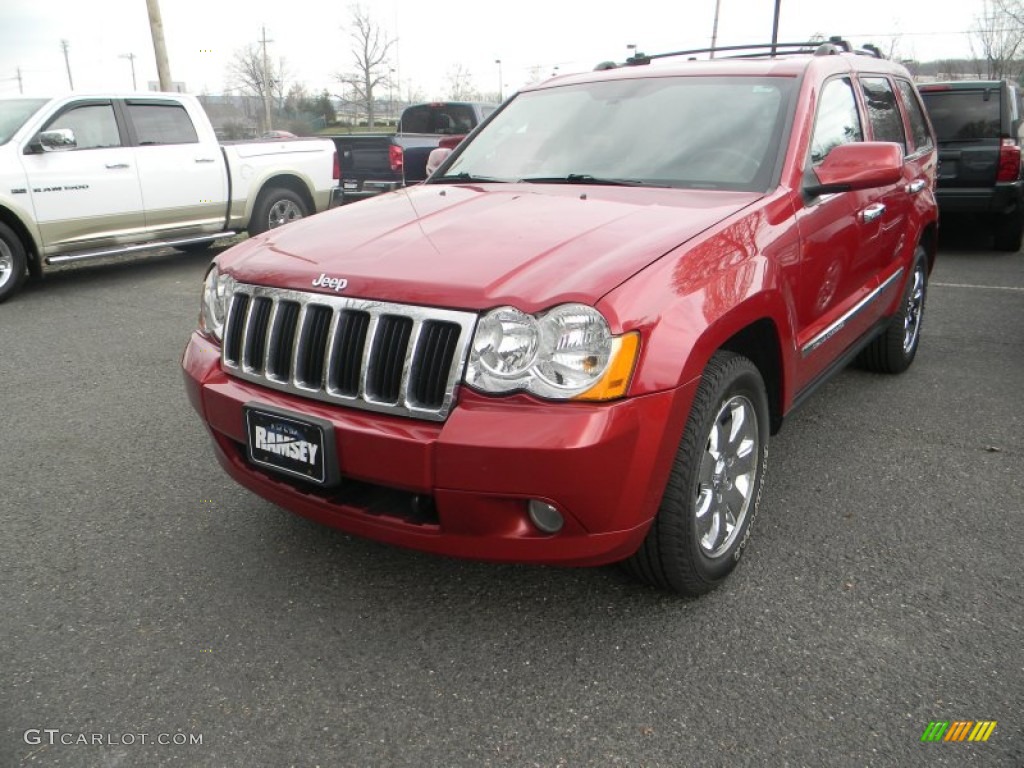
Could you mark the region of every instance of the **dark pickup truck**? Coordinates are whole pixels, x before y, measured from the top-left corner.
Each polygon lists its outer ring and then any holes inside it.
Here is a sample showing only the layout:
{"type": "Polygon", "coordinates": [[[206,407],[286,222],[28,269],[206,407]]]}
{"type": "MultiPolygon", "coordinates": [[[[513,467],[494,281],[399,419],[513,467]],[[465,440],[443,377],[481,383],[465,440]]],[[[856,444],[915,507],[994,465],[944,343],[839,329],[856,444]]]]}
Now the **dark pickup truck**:
{"type": "Polygon", "coordinates": [[[341,181],[336,202],[345,203],[352,202],[425,180],[428,155],[447,137],[460,137],[469,133],[498,107],[494,104],[470,102],[441,102],[413,105],[403,110],[395,134],[350,134],[329,136],[335,143],[341,163],[341,181]]]}
{"type": "Polygon", "coordinates": [[[1024,236],[1024,179],[1022,175],[1020,137],[1021,120],[1020,97],[1017,87],[1008,81],[966,80],[923,84],[920,91],[937,137],[939,156],[937,199],[942,215],[973,214],[983,216],[991,222],[993,246],[996,250],[1014,252],[1020,250],[1024,236]]]}

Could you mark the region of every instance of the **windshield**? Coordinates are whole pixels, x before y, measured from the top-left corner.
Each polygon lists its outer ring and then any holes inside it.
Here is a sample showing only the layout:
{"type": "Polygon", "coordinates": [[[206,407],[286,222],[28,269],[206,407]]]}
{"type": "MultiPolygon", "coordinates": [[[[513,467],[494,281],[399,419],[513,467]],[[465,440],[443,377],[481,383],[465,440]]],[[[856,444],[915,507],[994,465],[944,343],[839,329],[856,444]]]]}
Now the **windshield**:
{"type": "Polygon", "coordinates": [[[482,130],[435,182],[458,180],[529,181],[544,183],[616,184],[765,191],[772,182],[782,131],[795,82],[792,78],[694,76],[613,80],[556,87],[519,94],[482,130]]]}
{"type": "Polygon", "coordinates": [[[7,143],[14,134],[27,120],[33,113],[46,103],[45,99],[5,99],[0,101],[0,145],[7,143]]]}

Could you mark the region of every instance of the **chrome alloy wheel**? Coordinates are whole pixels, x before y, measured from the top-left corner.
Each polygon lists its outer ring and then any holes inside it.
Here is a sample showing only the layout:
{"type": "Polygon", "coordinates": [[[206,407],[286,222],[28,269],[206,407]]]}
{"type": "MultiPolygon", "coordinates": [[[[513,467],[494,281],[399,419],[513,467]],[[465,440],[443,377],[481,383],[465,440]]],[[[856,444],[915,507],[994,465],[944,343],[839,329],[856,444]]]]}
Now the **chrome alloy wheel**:
{"type": "Polygon", "coordinates": [[[913,276],[913,285],[907,297],[904,318],[904,332],[903,347],[904,353],[909,353],[916,345],[920,330],[924,306],[925,290],[925,276],[923,264],[918,263],[915,268],[913,276]]]}
{"type": "Polygon", "coordinates": [[[283,199],[274,203],[268,213],[268,228],[272,229],[302,218],[303,218],[303,212],[299,206],[291,200],[283,199]]]}
{"type": "Polygon", "coordinates": [[[743,526],[743,522],[752,504],[759,451],[759,436],[757,414],[751,401],[746,396],[736,395],[723,404],[711,426],[701,462],[694,508],[700,545],[703,552],[709,558],[718,558],[730,549],[743,526]]]}
{"type": "Polygon", "coordinates": [[[0,288],[6,285],[14,277],[14,256],[9,246],[0,238],[0,288]]]}

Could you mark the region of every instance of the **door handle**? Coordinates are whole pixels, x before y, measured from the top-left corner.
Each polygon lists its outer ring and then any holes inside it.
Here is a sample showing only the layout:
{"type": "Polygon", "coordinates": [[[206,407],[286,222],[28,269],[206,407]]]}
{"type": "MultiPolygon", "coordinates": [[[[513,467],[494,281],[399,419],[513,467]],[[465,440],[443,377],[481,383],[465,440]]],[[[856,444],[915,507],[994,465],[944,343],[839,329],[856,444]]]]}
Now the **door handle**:
{"type": "Polygon", "coordinates": [[[126,169],[130,167],[128,163],[110,163],[105,165],[107,169],[126,169]]]}
{"type": "Polygon", "coordinates": [[[886,209],[885,205],[881,203],[875,203],[867,206],[859,212],[858,217],[862,223],[868,223],[873,221],[882,216],[886,209]]]}
{"type": "Polygon", "coordinates": [[[906,192],[911,195],[916,194],[922,191],[926,186],[925,180],[917,179],[908,184],[906,188],[906,192]]]}
{"type": "Polygon", "coordinates": [[[198,163],[212,163],[216,161],[212,158],[195,158],[195,162],[198,163]]]}

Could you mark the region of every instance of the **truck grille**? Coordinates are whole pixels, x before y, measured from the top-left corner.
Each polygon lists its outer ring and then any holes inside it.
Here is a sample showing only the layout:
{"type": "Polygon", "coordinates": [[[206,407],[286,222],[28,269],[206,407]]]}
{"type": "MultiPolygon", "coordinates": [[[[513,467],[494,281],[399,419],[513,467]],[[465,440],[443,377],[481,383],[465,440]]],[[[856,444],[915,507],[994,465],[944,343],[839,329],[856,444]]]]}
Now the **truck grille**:
{"type": "Polygon", "coordinates": [[[461,377],[477,316],[470,313],[239,284],[234,294],[224,332],[222,363],[228,374],[279,390],[322,401],[362,409],[440,421],[446,418],[453,404],[455,386],[461,377]]]}

